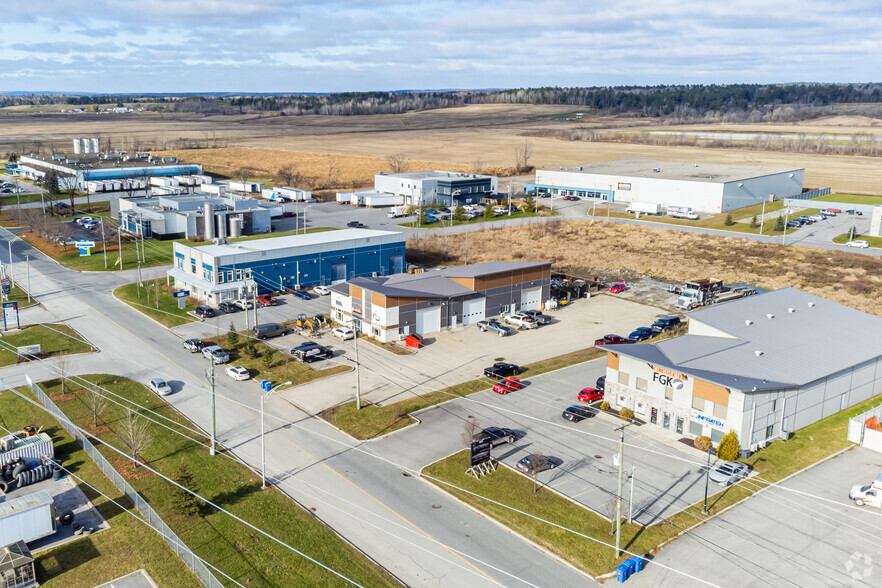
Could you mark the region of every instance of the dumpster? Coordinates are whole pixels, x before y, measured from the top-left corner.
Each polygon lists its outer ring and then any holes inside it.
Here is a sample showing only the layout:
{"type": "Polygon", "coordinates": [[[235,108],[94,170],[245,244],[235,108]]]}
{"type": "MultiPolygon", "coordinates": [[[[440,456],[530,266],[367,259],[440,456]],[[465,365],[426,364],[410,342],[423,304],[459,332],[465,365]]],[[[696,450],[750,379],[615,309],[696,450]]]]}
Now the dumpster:
{"type": "Polygon", "coordinates": [[[628,567],[624,563],[617,566],[616,571],[616,577],[618,582],[623,583],[629,578],[628,567]]]}
{"type": "Polygon", "coordinates": [[[420,348],[423,343],[423,337],[417,334],[408,335],[405,339],[405,343],[406,347],[415,348],[420,348]]]}
{"type": "Polygon", "coordinates": [[[632,559],[634,563],[634,572],[636,573],[641,571],[645,565],[645,560],[641,557],[635,555],[632,559]]]}

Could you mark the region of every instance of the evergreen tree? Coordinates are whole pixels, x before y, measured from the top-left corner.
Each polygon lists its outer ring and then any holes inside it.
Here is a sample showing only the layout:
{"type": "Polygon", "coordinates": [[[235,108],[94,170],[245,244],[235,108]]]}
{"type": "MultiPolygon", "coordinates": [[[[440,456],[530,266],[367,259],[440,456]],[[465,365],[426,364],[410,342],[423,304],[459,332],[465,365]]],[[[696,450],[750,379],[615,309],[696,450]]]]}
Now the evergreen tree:
{"type": "Polygon", "coordinates": [[[755,214],[752,218],[750,225],[751,228],[755,228],[759,227],[758,218],[755,214]]]}
{"type": "MultiPolygon", "coordinates": [[[[191,516],[199,513],[202,502],[195,496],[176,486],[173,486],[171,496],[172,503],[174,507],[180,515],[191,516]]],[[[181,463],[177,473],[173,479],[179,484],[194,492],[198,492],[189,469],[185,463],[181,463]]]]}
{"type": "Polygon", "coordinates": [[[234,350],[238,348],[239,340],[239,335],[235,328],[234,324],[231,320],[229,330],[226,336],[227,343],[231,350],[234,350]]]}
{"type": "Polygon", "coordinates": [[[728,214],[724,222],[725,226],[732,226],[736,223],[733,219],[731,212],[730,214],[728,214]]]}
{"type": "Polygon", "coordinates": [[[453,221],[461,221],[465,219],[465,210],[461,202],[458,202],[454,210],[453,215],[453,221]]]}
{"type": "Polygon", "coordinates": [[[536,209],[535,197],[531,194],[527,194],[524,199],[524,211],[528,213],[533,213],[536,209]]]}
{"type": "Polygon", "coordinates": [[[784,218],[779,216],[776,220],[776,222],[774,228],[775,231],[784,231],[785,227],[785,224],[783,219],[784,218]]]}
{"type": "Polygon", "coordinates": [[[730,430],[727,434],[724,435],[717,449],[717,455],[721,460],[728,461],[736,460],[739,456],[740,451],[739,442],[736,432],[734,430],[730,430]]]}
{"type": "Polygon", "coordinates": [[[493,209],[493,205],[492,204],[485,206],[484,214],[484,218],[486,219],[490,219],[495,218],[496,214],[493,209]]]}

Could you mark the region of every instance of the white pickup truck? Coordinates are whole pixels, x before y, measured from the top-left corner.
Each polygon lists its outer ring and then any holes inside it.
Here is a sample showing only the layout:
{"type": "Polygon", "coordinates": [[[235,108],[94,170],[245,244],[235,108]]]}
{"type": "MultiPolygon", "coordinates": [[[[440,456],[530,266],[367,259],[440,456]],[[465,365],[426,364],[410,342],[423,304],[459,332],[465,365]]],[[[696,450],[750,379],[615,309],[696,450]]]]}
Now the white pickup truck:
{"type": "Polygon", "coordinates": [[[865,486],[857,485],[853,487],[849,493],[849,498],[855,502],[858,506],[868,505],[882,508],[882,473],[870,484],[865,486]]]}

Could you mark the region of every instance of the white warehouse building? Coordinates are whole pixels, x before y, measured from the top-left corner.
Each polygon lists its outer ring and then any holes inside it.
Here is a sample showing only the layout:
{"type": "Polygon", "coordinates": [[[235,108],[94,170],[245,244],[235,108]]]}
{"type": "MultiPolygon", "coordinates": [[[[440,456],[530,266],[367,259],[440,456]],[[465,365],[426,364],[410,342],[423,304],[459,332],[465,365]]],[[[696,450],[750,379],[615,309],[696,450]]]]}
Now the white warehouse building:
{"type": "Polygon", "coordinates": [[[703,212],[720,213],[774,199],[779,199],[799,194],[803,191],[804,169],[644,160],[622,160],[537,170],[535,187],[527,187],[541,195],[574,196],[612,201],[635,202],[657,204],[663,207],[683,207],[703,212]]]}

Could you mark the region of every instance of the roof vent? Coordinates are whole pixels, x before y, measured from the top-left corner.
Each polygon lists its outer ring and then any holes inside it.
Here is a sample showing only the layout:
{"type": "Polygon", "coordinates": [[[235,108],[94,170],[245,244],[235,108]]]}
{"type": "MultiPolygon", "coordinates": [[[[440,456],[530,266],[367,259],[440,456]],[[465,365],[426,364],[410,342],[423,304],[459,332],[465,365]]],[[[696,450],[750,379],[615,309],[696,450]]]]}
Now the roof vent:
{"type": "Polygon", "coordinates": [[[816,304],[813,302],[808,302],[808,306],[810,307],[814,307],[816,304]]]}
{"type": "Polygon", "coordinates": [[[744,321],[747,326],[751,326],[753,323],[753,321],[749,319],[748,319],[744,321]]]}
{"type": "Polygon", "coordinates": [[[764,353],[764,352],[760,350],[756,350],[755,352],[755,356],[759,357],[765,354],[764,353]]]}
{"type": "Polygon", "coordinates": [[[772,319],[775,318],[775,315],[771,313],[770,313],[766,315],[768,319],[772,319]]]}
{"type": "Polygon", "coordinates": [[[788,313],[795,313],[797,309],[790,307],[787,309],[788,313]]]}

